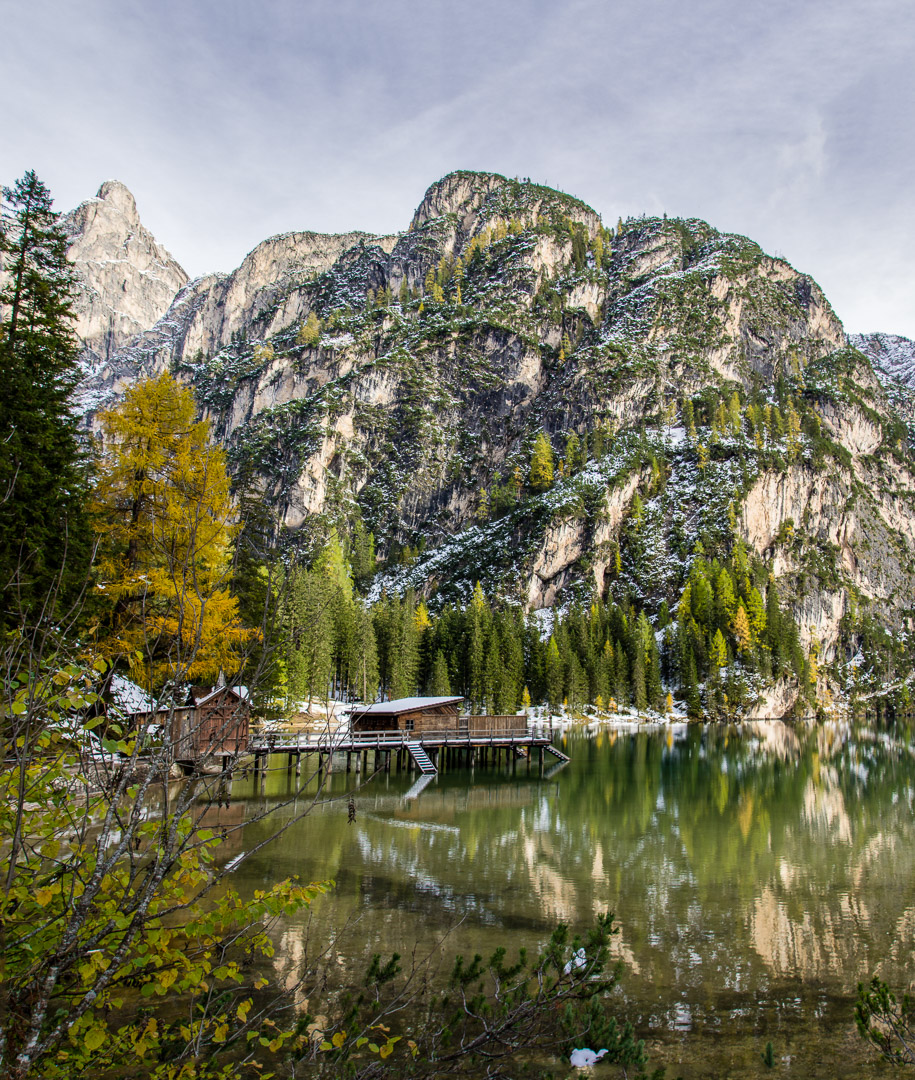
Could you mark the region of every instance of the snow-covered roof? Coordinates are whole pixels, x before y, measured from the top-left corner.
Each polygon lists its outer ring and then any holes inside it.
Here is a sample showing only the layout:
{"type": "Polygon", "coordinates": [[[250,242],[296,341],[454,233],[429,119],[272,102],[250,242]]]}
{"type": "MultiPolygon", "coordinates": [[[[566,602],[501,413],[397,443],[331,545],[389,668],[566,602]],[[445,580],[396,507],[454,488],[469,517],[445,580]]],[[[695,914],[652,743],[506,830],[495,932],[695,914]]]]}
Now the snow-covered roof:
{"type": "Polygon", "coordinates": [[[151,711],[155,709],[155,701],[145,690],[128,678],[117,674],[112,677],[111,684],[111,693],[114,704],[126,713],[132,713],[146,711],[151,711]]]}
{"type": "Polygon", "coordinates": [[[417,696],[376,703],[366,707],[353,710],[353,715],[384,714],[400,713],[449,704],[460,704],[465,699],[461,696],[451,697],[421,697],[417,696]]]}

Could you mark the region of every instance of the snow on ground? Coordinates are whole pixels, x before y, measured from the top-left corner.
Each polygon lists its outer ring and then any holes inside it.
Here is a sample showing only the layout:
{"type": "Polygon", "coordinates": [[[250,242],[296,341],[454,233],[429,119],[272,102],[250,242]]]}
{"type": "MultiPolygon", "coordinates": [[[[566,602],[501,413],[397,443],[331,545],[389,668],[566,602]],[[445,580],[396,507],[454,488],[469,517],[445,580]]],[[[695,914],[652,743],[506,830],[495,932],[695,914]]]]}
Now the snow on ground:
{"type": "Polygon", "coordinates": [[[884,333],[849,334],[849,343],[867,355],[878,371],[915,389],[915,342],[902,336],[884,333]]]}

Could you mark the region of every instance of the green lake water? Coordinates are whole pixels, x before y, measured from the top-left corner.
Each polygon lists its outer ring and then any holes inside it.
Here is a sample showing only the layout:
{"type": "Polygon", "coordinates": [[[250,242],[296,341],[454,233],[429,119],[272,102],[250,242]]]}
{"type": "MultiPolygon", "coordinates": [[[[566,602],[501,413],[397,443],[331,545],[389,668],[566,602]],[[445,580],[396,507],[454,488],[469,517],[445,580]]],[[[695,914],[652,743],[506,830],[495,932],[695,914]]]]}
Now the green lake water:
{"type": "MultiPolygon", "coordinates": [[[[852,1021],[855,985],[876,971],[899,985],[915,978],[915,739],[909,730],[858,725],[767,722],[739,727],[703,726],[622,733],[572,731],[556,742],[572,757],[569,765],[542,777],[526,766],[445,770],[417,798],[405,799],[416,774],[379,773],[354,794],[356,820],[349,822],[347,793],[366,778],[338,770],[327,779],[321,804],[240,865],[232,877],[243,892],[294,873],[307,880],[335,879],[335,889],[306,916],[283,925],[277,936],[276,974],[285,978],[304,955],[353,920],[327,959],[335,980],[358,979],[372,953],[409,952],[446,936],[446,952],[483,953],[542,942],[558,920],[585,929],[597,911],[615,911],[621,929],[615,949],[625,968],[615,1010],[635,1024],[655,1064],[667,1064],[669,1077],[850,1077],[890,1075],[858,1038],[852,1021]],[[771,1040],[778,1068],[767,1071],[759,1057],[771,1040]]],[[[237,825],[268,806],[277,812],[231,835],[220,858],[225,862],[253,846],[308,803],[281,807],[296,783],[276,756],[265,779],[236,780],[222,822],[237,825]]]]}

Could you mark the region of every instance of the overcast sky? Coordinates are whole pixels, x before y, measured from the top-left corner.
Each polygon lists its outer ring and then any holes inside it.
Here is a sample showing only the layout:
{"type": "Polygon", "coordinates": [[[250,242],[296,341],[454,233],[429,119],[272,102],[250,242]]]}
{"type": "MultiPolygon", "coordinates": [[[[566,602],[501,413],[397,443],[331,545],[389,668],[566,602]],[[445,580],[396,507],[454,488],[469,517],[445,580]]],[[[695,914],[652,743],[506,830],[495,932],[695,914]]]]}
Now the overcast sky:
{"type": "Polygon", "coordinates": [[[583,198],[612,225],[620,215],[648,213],[703,217],[720,229],[744,233],[818,279],[849,331],[883,330],[915,337],[915,63],[915,4],[908,0],[624,0],[462,0],[458,3],[346,0],[0,0],[0,64],[5,92],[0,142],[0,178],[6,184],[32,167],[50,187],[58,209],[69,209],[114,177],[133,190],[144,223],[191,274],[234,268],[256,242],[290,229],[394,231],[404,228],[428,185],[454,168],[484,169],[548,183],[583,198]]]}

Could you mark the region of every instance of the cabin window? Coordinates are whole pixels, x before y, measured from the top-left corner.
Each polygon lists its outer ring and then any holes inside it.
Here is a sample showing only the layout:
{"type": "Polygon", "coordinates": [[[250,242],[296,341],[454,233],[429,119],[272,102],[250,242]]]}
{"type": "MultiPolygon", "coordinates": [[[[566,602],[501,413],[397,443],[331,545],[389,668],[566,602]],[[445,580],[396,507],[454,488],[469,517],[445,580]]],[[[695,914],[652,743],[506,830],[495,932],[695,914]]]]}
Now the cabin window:
{"type": "Polygon", "coordinates": [[[414,717],[406,717],[404,721],[404,729],[407,731],[413,731],[414,727],[414,717]]]}

